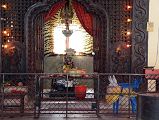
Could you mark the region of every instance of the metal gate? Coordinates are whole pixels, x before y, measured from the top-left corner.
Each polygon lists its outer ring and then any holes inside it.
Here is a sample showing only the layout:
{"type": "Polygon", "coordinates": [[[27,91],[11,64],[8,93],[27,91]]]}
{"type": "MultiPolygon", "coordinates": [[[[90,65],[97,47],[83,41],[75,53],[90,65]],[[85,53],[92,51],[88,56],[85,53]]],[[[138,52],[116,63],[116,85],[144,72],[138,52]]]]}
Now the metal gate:
{"type": "Polygon", "coordinates": [[[2,73],[0,76],[1,80],[0,87],[0,110],[1,116],[33,115],[34,117],[38,117],[42,114],[54,114],[60,117],[66,117],[75,116],[80,114],[85,115],[89,114],[97,116],[104,115],[124,115],[129,117],[131,116],[135,116],[137,112],[137,93],[158,93],[158,83],[159,75],[157,74],[111,74],[100,74],[98,73],[78,75],[80,74],[38,74],[16,73],[18,74],[10,73],[2,73]],[[81,88],[81,86],[85,86],[81,88]]]}

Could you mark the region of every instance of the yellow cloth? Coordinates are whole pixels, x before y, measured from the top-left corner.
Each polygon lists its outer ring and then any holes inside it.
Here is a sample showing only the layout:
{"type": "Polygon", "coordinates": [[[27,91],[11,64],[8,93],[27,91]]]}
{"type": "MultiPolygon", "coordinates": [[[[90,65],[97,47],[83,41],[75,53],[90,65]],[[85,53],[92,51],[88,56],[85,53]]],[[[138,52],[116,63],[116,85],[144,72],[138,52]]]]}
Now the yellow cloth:
{"type": "Polygon", "coordinates": [[[110,95],[106,95],[105,98],[107,103],[112,104],[113,103],[118,99],[121,92],[121,87],[119,86],[108,86],[107,90],[107,94],[108,94],[110,95]],[[109,94],[110,93],[112,94],[109,94]],[[114,95],[115,94],[117,95],[114,95]]]}
{"type": "Polygon", "coordinates": [[[134,90],[133,92],[131,88],[129,91],[129,88],[125,88],[123,89],[119,86],[108,86],[107,90],[107,94],[108,94],[110,95],[106,95],[105,98],[107,103],[110,104],[114,103],[117,99],[118,101],[119,96],[122,94],[126,96],[128,96],[130,91],[130,97],[131,96],[136,96],[133,94],[135,94],[134,90]],[[110,93],[112,94],[109,94],[110,93]]]}

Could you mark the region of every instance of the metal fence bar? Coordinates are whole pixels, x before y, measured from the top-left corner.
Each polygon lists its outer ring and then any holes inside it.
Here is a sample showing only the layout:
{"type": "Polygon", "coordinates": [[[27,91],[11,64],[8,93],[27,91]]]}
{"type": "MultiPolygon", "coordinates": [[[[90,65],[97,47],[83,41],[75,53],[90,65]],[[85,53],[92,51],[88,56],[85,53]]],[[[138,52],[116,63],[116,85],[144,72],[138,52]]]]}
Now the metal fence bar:
{"type": "Polygon", "coordinates": [[[35,83],[36,87],[35,85],[35,95],[34,108],[34,118],[40,117],[38,116],[37,115],[37,114],[39,102],[38,99],[39,101],[39,82],[37,78],[37,73],[35,76],[35,81],[36,79],[35,83]]]}
{"type": "Polygon", "coordinates": [[[69,78],[67,77],[69,77],[67,73],[66,78],[67,83],[66,87],[67,85],[66,90],[66,119],[68,116],[68,82],[69,78]]]}
{"type": "Polygon", "coordinates": [[[131,105],[130,101],[131,97],[130,99],[131,95],[131,92],[130,94],[131,90],[131,84],[132,80],[131,82],[131,76],[129,74],[128,78],[129,80],[129,84],[128,95],[129,99],[128,97],[128,110],[129,108],[128,113],[130,119],[130,110],[131,112],[130,103],[131,105]]]}
{"type": "Polygon", "coordinates": [[[41,92],[42,94],[41,89],[41,80],[40,75],[37,81],[38,81],[37,85],[38,83],[38,87],[37,92],[38,90],[37,101],[38,109],[38,113],[37,117],[41,116],[40,115],[41,110],[40,112],[41,106],[41,101],[42,97],[41,92]]]}
{"type": "Polygon", "coordinates": [[[3,115],[4,109],[4,83],[5,75],[3,73],[2,78],[2,94],[1,92],[2,96],[1,106],[2,112],[2,118],[4,114],[3,115]]]}
{"type": "MultiPolygon", "coordinates": [[[[105,97],[103,98],[99,97],[108,95],[113,96],[117,95],[121,96],[121,93],[113,92],[108,94],[103,91],[101,93],[101,87],[105,86],[108,86],[107,82],[109,82],[108,80],[108,76],[110,75],[114,75],[118,78],[117,81],[119,82],[128,83],[128,92],[122,93],[122,95],[127,97],[127,99],[121,98],[125,101],[121,104],[126,104],[125,107],[122,106],[119,113],[117,114],[127,114],[130,118],[132,114],[137,114],[132,112],[131,113],[132,107],[132,96],[136,96],[137,92],[133,92],[131,84],[134,82],[133,79],[142,76],[142,82],[140,86],[141,87],[138,92],[142,93],[145,92],[158,92],[157,91],[152,91],[150,90],[158,87],[155,81],[154,83],[153,80],[154,78],[158,79],[159,78],[159,74],[153,75],[149,74],[121,74],[105,73],[101,74],[97,73],[89,74],[87,75],[94,76],[90,78],[87,79],[95,80],[97,84],[93,87],[97,87],[95,92],[87,95],[92,95],[95,97],[90,99],[86,98],[83,100],[79,100],[76,98],[70,99],[70,94],[71,94],[68,88],[69,74],[63,74],[62,80],[63,79],[65,79],[67,84],[66,91],[60,94],[65,97],[62,98],[64,99],[56,100],[54,99],[56,98],[50,98],[49,95],[49,90],[48,90],[44,92],[43,89],[47,90],[43,87],[44,83],[44,78],[47,77],[49,81],[54,78],[58,76],[60,74],[52,74],[32,73],[27,74],[19,73],[21,74],[15,73],[0,73],[2,77],[1,92],[1,107],[2,117],[4,113],[4,112],[8,114],[15,113],[14,109],[6,112],[4,106],[3,107],[6,93],[5,95],[6,90],[5,79],[8,80],[5,78],[11,78],[13,76],[17,76],[12,78],[22,79],[26,80],[26,88],[30,85],[32,86],[33,88],[35,83],[35,88],[32,92],[34,93],[30,96],[34,98],[30,99],[30,100],[34,101],[34,105],[29,108],[28,107],[24,108],[24,113],[29,111],[26,110],[30,110],[29,113],[34,115],[34,117],[39,117],[41,113],[42,114],[63,114],[67,117],[71,114],[95,114],[98,116],[101,114],[114,114],[112,105],[113,103],[109,104],[105,102],[105,97]],[[147,83],[149,84],[149,88],[147,88],[147,91],[145,89],[145,85],[146,87],[147,83]],[[92,110],[92,107],[94,103],[95,106],[92,110]],[[100,80],[102,82],[103,86],[101,86],[100,80]],[[47,101],[44,97],[48,97],[47,101]],[[65,107],[61,107],[64,103],[65,107]],[[31,84],[28,84],[29,83],[31,78],[31,84]],[[123,81],[120,81],[120,77],[121,79],[123,81]],[[60,111],[64,111],[65,112],[60,112],[60,111]],[[11,77],[7,77],[7,76],[11,76],[11,77]],[[146,82],[149,80],[150,82],[146,82]],[[33,109],[33,111],[31,110],[29,109],[33,109]],[[104,80],[106,83],[103,82],[104,80]]],[[[83,77],[79,78],[82,79],[86,79],[88,78],[83,77]]],[[[18,100],[13,100],[11,101],[16,102],[18,100]]],[[[14,87],[16,87],[16,83],[14,83],[14,87]]],[[[9,103],[12,104],[11,102],[9,103]]]]}
{"type": "MultiPolygon", "coordinates": [[[[99,75],[97,75],[97,95],[96,108],[96,113],[98,117],[99,115],[100,108],[99,105],[99,93],[100,95],[99,91],[100,85],[99,87],[100,84],[99,75]]],[[[96,80],[96,79],[95,78],[95,80],[96,80]]]]}

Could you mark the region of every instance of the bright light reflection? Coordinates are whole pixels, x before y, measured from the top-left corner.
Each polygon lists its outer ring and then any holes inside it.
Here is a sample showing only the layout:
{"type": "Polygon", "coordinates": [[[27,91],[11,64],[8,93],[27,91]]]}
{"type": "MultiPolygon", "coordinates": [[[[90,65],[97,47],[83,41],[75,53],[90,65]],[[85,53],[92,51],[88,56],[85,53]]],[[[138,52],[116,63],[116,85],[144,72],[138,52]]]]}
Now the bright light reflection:
{"type": "MultiPolygon", "coordinates": [[[[83,31],[80,27],[79,25],[70,25],[70,30],[73,30],[73,34],[70,36],[69,41],[69,48],[75,49],[76,52],[84,52],[84,42],[86,37],[86,33],[84,32],[83,31]]],[[[66,29],[65,28],[65,26],[64,25],[60,25],[54,28],[54,34],[53,32],[54,36],[54,53],[59,54],[63,54],[65,53],[66,45],[66,37],[62,34],[62,30],[66,29]]]]}

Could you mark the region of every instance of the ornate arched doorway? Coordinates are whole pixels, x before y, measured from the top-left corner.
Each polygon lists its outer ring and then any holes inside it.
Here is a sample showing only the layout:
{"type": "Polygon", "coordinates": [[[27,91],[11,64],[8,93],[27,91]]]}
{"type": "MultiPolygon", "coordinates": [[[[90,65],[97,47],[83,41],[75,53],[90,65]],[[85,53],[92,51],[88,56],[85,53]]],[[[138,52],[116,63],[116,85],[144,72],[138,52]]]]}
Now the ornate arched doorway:
{"type": "MultiPolygon", "coordinates": [[[[50,10],[52,6],[53,6],[59,3],[57,2],[45,1],[46,2],[41,2],[37,3],[31,7],[29,9],[26,15],[25,23],[25,27],[26,55],[26,72],[44,72],[43,62],[44,56],[44,32],[43,30],[45,21],[44,19],[44,15],[50,10]]],[[[93,18],[93,45],[93,51],[95,52],[94,61],[94,72],[109,72],[109,66],[108,62],[109,58],[108,52],[109,30],[109,20],[108,15],[104,8],[95,4],[91,2],[84,1],[80,1],[76,1],[85,8],[87,12],[92,14],[93,18]],[[101,32],[99,34],[99,28],[101,32]]],[[[59,2],[63,2],[65,0],[62,0],[58,2],[62,4],[59,2]]]]}
{"type": "MultiPolygon", "coordinates": [[[[109,0],[103,0],[103,5],[98,1],[77,0],[86,10],[88,12],[92,14],[93,16],[94,25],[93,26],[96,33],[95,34],[93,46],[96,54],[94,57],[94,72],[113,72],[124,73],[142,73],[143,68],[147,65],[147,42],[148,40],[146,28],[146,24],[148,20],[148,8],[149,4],[148,0],[124,0],[122,1],[114,0],[110,5],[109,0]],[[126,33],[129,28],[128,35],[131,31],[131,37],[127,37],[125,31],[126,33]],[[130,23],[124,22],[129,18],[133,19],[130,23]],[[131,47],[128,49],[124,46],[128,44],[126,43],[130,43],[131,47]],[[97,32],[100,25],[100,33],[97,32]],[[126,6],[130,5],[131,7],[127,9],[126,6]],[[106,11],[106,10],[108,10],[108,15],[106,11]],[[122,49],[124,51],[119,51],[122,49]]],[[[43,33],[44,19],[44,14],[48,12],[54,4],[62,0],[53,1],[47,0],[44,2],[39,2],[29,8],[26,14],[25,19],[25,35],[26,57],[26,72],[43,72],[43,67],[44,45],[43,33]]]]}

